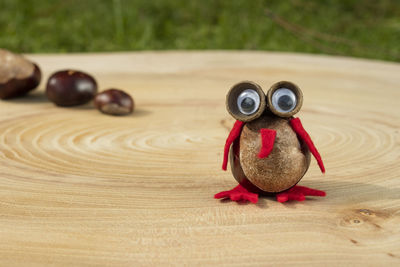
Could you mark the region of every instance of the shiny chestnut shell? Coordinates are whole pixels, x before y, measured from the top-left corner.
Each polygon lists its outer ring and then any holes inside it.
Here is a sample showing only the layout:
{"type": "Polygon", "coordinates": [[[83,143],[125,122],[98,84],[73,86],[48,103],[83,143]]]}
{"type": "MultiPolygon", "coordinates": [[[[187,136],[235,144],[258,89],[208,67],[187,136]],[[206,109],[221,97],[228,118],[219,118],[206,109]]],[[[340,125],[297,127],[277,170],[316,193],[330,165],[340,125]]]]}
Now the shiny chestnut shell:
{"type": "Polygon", "coordinates": [[[94,99],[94,104],[97,109],[102,112],[106,114],[113,115],[126,115],[132,113],[134,108],[134,102],[131,96],[123,91],[118,89],[109,89],[104,91],[97,94],[94,99]]]}
{"type": "Polygon", "coordinates": [[[53,102],[59,106],[73,106],[85,104],[92,100],[97,92],[97,83],[94,78],[90,75],[86,73],[80,71],[70,70],[63,70],[52,74],[48,80],[46,88],[46,94],[49,100],[53,102]]]}
{"type": "Polygon", "coordinates": [[[40,84],[41,78],[41,71],[38,65],[28,60],[22,56],[0,48],[0,99],[8,99],[25,95],[30,91],[34,89],[40,84]]]}

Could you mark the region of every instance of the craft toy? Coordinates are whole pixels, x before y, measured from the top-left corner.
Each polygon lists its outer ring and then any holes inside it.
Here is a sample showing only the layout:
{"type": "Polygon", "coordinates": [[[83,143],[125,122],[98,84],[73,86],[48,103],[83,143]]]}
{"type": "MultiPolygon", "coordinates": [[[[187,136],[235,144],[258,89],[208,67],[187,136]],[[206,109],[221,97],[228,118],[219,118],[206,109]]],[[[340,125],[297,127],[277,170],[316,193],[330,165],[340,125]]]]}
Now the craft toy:
{"type": "Polygon", "coordinates": [[[227,94],[226,101],[227,110],[236,120],[234,125],[226,141],[222,169],[226,171],[229,154],[232,173],[239,184],[234,189],[218,193],[214,197],[218,199],[229,198],[234,201],[249,201],[257,204],[259,195],[275,195],[278,202],[285,202],[291,200],[304,201],[306,196],[324,196],[326,192],[297,185],[309,168],[310,162],[310,152],[315,158],[323,174],[325,169],[320,155],[308,134],[304,129],[299,118],[292,117],[302,108],[303,96],[299,87],[289,81],[282,81],[274,84],[266,95],[258,84],[248,81],[235,84],[227,94]]]}

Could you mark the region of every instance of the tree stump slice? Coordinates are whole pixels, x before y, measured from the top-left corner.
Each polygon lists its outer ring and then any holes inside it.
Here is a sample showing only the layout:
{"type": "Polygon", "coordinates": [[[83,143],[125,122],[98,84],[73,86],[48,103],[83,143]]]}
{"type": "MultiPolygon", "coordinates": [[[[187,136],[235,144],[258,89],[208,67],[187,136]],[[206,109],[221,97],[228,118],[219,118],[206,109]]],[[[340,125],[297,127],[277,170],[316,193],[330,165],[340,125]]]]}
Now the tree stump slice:
{"type": "Polygon", "coordinates": [[[26,55],[41,66],[44,75],[40,88],[24,98],[0,102],[0,265],[9,266],[22,265],[113,266],[202,265],[362,265],[399,266],[400,259],[400,64],[349,58],[283,53],[224,51],[192,52],[176,52],[172,51],[102,54],[26,55]],[[277,203],[273,198],[261,198],[258,204],[241,204],[213,199],[215,193],[233,188],[237,184],[231,173],[221,171],[223,145],[234,121],[225,109],[225,96],[230,87],[241,80],[251,80],[260,84],[265,91],[275,82],[285,79],[296,83],[304,93],[304,106],[298,114],[321,154],[327,170],[325,175],[321,174],[315,160],[299,184],[327,191],[326,198],[310,198],[304,202],[277,203]],[[115,117],[102,114],[90,105],[72,108],[60,108],[47,101],[44,92],[46,80],[53,71],[72,68],[94,74],[99,84],[99,89],[119,88],[131,93],[137,108],[131,116],[115,117]]]}

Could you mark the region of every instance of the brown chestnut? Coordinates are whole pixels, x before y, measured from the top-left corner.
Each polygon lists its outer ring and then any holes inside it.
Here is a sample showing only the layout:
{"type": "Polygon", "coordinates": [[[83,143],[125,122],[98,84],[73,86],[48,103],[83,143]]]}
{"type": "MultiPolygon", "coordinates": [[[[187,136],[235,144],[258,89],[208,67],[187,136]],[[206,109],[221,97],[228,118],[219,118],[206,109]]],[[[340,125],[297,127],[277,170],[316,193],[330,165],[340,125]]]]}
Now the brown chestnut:
{"type": "Polygon", "coordinates": [[[97,92],[97,84],[94,78],[90,75],[86,73],[74,70],[63,70],[52,74],[48,80],[46,88],[46,94],[49,100],[53,102],[59,106],[73,106],[85,104],[93,99],[93,98],[97,92]]]}
{"type": "Polygon", "coordinates": [[[41,70],[36,64],[31,62],[20,55],[15,54],[9,51],[0,48],[0,99],[7,99],[25,95],[30,91],[34,89],[40,84],[41,78],[41,70]]]}
{"type": "Polygon", "coordinates": [[[126,115],[132,113],[134,108],[134,102],[131,96],[123,91],[118,89],[108,89],[96,95],[94,100],[94,104],[97,109],[106,114],[113,115],[126,115]]]}

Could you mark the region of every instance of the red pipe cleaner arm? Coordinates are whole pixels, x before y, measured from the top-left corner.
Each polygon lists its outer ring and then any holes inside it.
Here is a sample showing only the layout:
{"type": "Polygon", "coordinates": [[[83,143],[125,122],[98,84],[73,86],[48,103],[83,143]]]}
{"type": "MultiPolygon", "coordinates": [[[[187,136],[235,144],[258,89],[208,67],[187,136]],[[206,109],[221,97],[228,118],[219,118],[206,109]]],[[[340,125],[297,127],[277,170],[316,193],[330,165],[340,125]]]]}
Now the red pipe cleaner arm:
{"type": "Polygon", "coordinates": [[[228,158],[229,152],[230,147],[233,142],[239,137],[241,132],[244,125],[244,122],[237,120],[234,125],[231,131],[230,132],[225,144],[224,151],[224,156],[223,160],[222,169],[226,171],[227,169],[228,158]]]}
{"type": "Polygon", "coordinates": [[[292,128],[296,133],[306,144],[310,151],[313,155],[317,161],[322,173],[325,173],[325,167],[324,167],[322,159],[318,151],[315,146],[310,137],[303,127],[301,122],[299,118],[294,118],[290,120],[290,124],[292,128]]]}

